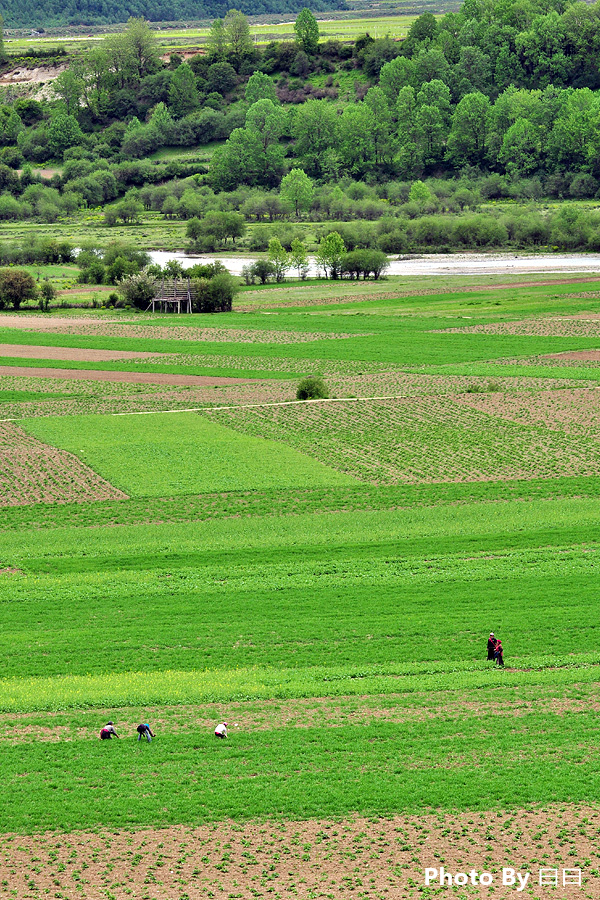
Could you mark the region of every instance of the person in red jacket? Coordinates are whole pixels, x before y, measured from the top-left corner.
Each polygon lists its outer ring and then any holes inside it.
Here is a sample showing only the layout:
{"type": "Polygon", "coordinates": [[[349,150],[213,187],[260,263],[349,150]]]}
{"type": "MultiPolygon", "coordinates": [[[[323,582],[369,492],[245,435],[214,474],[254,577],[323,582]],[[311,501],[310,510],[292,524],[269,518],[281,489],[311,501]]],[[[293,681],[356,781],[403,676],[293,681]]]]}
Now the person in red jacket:
{"type": "Polygon", "coordinates": [[[496,663],[499,667],[504,667],[503,654],[503,648],[502,644],[501,639],[498,639],[496,643],[495,653],[496,663]]]}

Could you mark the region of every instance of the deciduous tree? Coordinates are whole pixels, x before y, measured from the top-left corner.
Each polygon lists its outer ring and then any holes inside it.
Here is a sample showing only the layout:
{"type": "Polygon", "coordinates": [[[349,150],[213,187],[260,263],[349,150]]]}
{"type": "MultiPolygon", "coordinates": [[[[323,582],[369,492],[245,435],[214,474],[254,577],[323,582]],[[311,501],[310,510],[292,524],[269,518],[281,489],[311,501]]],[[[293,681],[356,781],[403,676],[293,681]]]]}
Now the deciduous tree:
{"type": "Polygon", "coordinates": [[[319,27],[316,19],[311,10],[307,8],[303,8],[298,15],[295,22],[294,27],[296,35],[296,40],[301,49],[309,55],[315,54],[318,48],[319,36],[319,27]]]}

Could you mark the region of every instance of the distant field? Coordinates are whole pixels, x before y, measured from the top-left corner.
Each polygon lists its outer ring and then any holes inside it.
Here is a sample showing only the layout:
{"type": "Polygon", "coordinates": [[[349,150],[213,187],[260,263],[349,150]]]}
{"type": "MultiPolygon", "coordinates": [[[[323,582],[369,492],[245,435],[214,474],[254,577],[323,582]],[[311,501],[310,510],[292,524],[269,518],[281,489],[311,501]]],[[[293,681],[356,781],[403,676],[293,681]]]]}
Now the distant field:
{"type": "MultiPolygon", "coordinates": [[[[438,864],[499,873],[502,866],[582,868],[584,897],[598,897],[600,651],[598,647],[600,278],[581,284],[559,277],[444,276],[434,279],[396,278],[376,283],[289,284],[241,292],[236,313],[219,316],[153,316],[121,311],[0,313],[0,394],[2,452],[3,506],[0,512],[0,744],[6,788],[0,808],[0,896],[69,895],[76,882],[81,897],[194,900],[198,897],[405,900],[438,895],[422,889],[424,867],[438,864]],[[309,372],[323,375],[333,402],[293,402],[297,380],[309,372]],[[493,629],[505,642],[505,670],[486,662],[486,637],[493,629]],[[158,737],[149,745],[134,740],[138,721],[153,723],[158,737]],[[121,741],[99,743],[98,730],[110,718],[118,725],[121,741]],[[223,719],[230,724],[227,742],[215,741],[212,728],[223,719]]],[[[469,890],[469,898],[506,897],[499,885],[469,890]]]]}
{"type": "MultiPolygon", "coordinates": [[[[410,13],[339,19],[327,14],[318,14],[321,40],[334,39],[351,41],[361,34],[367,32],[374,38],[389,36],[395,38],[404,37],[418,14],[410,13]]],[[[71,53],[79,52],[103,39],[104,34],[100,32],[87,35],[76,36],[60,34],[44,37],[8,37],[5,42],[8,53],[12,55],[22,54],[26,55],[27,50],[63,46],[71,53]]],[[[166,52],[203,45],[208,35],[210,25],[201,26],[192,26],[184,28],[167,28],[155,26],[159,44],[166,52]]],[[[288,22],[268,24],[250,24],[250,31],[256,43],[261,44],[273,40],[295,40],[295,33],[293,29],[294,15],[290,14],[288,22]]]]}

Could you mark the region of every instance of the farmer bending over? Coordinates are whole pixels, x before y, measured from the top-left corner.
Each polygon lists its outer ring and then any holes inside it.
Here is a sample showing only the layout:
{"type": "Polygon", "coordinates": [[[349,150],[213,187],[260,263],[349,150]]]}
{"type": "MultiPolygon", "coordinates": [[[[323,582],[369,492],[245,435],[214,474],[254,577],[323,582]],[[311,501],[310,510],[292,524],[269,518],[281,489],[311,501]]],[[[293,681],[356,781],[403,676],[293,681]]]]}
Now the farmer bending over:
{"type": "Polygon", "coordinates": [[[114,727],[114,722],[110,721],[101,729],[100,736],[100,740],[109,740],[113,737],[120,738],[114,727]]]}
{"type": "Polygon", "coordinates": [[[227,724],[228,723],[224,722],[217,725],[215,729],[215,737],[223,739],[227,738],[227,724]]]}
{"type": "Polygon", "coordinates": [[[140,741],[145,736],[149,743],[155,735],[152,731],[148,723],[144,724],[139,724],[136,729],[138,734],[137,740],[140,741]]]}

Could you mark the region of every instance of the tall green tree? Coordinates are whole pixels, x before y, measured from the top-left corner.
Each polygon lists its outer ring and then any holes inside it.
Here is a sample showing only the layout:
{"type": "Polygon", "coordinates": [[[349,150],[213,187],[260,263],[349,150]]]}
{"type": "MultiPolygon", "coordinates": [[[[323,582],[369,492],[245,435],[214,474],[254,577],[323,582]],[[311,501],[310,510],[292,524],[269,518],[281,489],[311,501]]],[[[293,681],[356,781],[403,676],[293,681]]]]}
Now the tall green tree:
{"type": "Polygon", "coordinates": [[[181,118],[191,113],[200,107],[200,103],[194,74],[189,64],[184,62],[176,68],[172,77],[169,89],[169,107],[174,118],[181,118]]]}
{"type": "Polygon", "coordinates": [[[396,102],[400,91],[403,87],[414,85],[415,77],[415,65],[413,61],[403,57],[399,57],[386,63],[381,69],[379,81],[379,86],[384,93],[389,103],[393,106],[396,102]]]}
{"type": "Polygon", "coordinates": [[[488,125],[490,117],[491,107],[489,99],[483,94],[479,92],[473,92],[464,96],[457,106],[452,117],[451,131],[448,140],[448,150],[449,158],[458,165],[466,163],[474,165],[481,165],[484,161],[486,156],[488,135],[488,125]]]}
{"type": "Polygon", "coordinates": [[[300,12],[297,17],[294,25],[294,29],[296,34],[296,41],[298,45],[303,51],[309,55],[313,55],[317,52],[319,39],[319,27],[316,19],[311,10],[305,7],[300,12]]]}
{"type": "Polygon", "coordinates": [[[266,99],[271,101],[276,104],[279,103],[274,82],[267,74],[256,70],[250,77],[247,83],[245,91],[245,99],[251,105],[260,100],[266,99]]]}
{"type": "Polygon", "coordinates": [[[346,249],[345,244],[340,234],[336,231],[332,231],[322,238],[319,244],[315,258],[318,267],[322,269],[327,277],[332,279],[336,279],[340,276],[342,260],[346,249]]]}
{"type": "Polygon", "coordinates": [[[238,66],[244,58],[252,54],[253,48],[248,19],[241,11],[234,9],[230,9],[226,15],[224,21],[224,25],[228,40],[228,45],[231,57],[238,66]]]}
{"type": "Polygon", "coordinates": [[[307,277],[309,269],[308,253],[305,245],[300,239],[296,238],[291,242],[290,261],[291,266],[297,270],[299,278],[303,280],[307,277]]]}
{"type": "Polygon", "coordinates": [[[131,17],[128,21],[124,36],[131,66],[138,80],[157,71],[161,65],[157,40],[146,21],[142,18],[131,17]]]}
{"type": "Polygon", "coordinates": [[[294,209],[296,217],[299,218],[301,212],[305,212],[310,209],[314,195],[314,186],[312,181],[302,169],[294,168],[282,179],[280,190],[280,196],[283,202],[290,205],[294,209]]]}
{"type": "Polygon", "coordinates": [[[303,167],[307,173],[319,178],[323,175],[324,163],[327,151],[337,145],[338,119],[336,111],[332,104],[322,100],[309,100],[301,106],[296,115],[292,126],[293,136],[296,142],[296,152],[302,161],[303,167]]]}
{"type": "Polygon", "coordinates": [[[376,125],[375,115],[369,105],[365,103],[349,104],[344,110],[338,125],[338,136],[336,149],[342,166],[350,174],[355,177],[362,177],[372,170],[375,163],[375,147],[373,137],[376,125]]]}
{"type": "Polygon", "coordinates": [[[207,51],[208,57],[211,62],[221,62],[225,57],[228,46],[228,34],[222,19],[215,19],[211,24],[207,40],[207,51]]]}
{"type": "Polygon", "coordinates": [[[288,254],[277,237],[273,237],[269,242],[268,247],[268,260],[272,266],[276,281],[280,283],[284,281],[286,273],[290,267],[290,260],[288,254]]]}
{"type": "Polygon", "coordinates": [[[275,104],[270,100],[266,99],[258,101],[251,106],[246,115],[246,129],[255,132],[259,137],[265,150],[270,146],[277,143],[282,136],[285,119],[285,115],[281,107],[275,104]]]}

